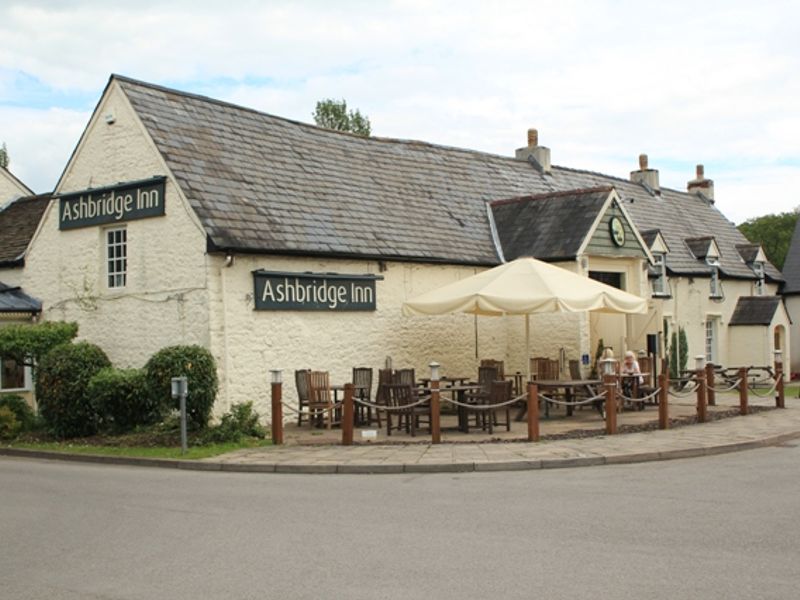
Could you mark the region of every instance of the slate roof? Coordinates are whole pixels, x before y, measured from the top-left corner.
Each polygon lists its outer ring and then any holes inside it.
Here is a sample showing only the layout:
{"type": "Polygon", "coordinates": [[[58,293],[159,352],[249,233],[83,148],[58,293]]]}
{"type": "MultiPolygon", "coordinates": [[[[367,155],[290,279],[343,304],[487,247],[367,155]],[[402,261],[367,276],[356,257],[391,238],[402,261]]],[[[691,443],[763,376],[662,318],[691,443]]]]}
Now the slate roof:
{"type": "MultiPolygon", "coordinates": [[[[708,267],[693,257],[682,241],[686,238],[713,234],[721,251],[722,276],[755,278],[734,247],[749,242],[712,204],[695,195],[663,188],[656,196],[639,184],[602,174],[554,166],[548,175],[514,158],[420,142],[371,137],[365,138],[284,119],[200,96],[180,92],[114,75],[111,80],[120,84],[207,231],[210,249],[308,255],[312,254],[488,265],[498,264],[485,204],[493,200],[613,185],[639,230],[660,229],[670,249],[666,266],[675,274],[710,275],[708,267]]],[[[777,280],[781,274],[769,264],[766,275],[777,280]]]]}
{"type": "Polygon", "coordinates": [[[708,255],[711,245],[714,240],[713,236],[703,236],[705,237],[691,238],[687,238],[684,240],[692,255],[697,259],[705,259],[708,255]]]}
{"type": "Polygon", "coordinates": [[[800,219],[798,219],[783,266],[783,274],[785,281],[782,292],[786,295],[800,294],[800,219]]]}
{"type": "Polygon", "coordinates": [[[15,267],[24,265],[24,254],[43,214],[51,198],[51,195],[36,195],[17,199],[0,211],[0,267],[15,267]]]}
{"type": "Polygon", "coordinates": [[[0,313],[24,313],[37,314],[41,312],[42,306],[41,301],[27,295],[18,287],[12,287],[0,282],[0,313]]]}
{"type": "Polygon", "coordinates": [[[499,239],[506,260],[511,260],[524,256],[533,256],[542,260],[551,260],[575,258],[582,243],[589,233],[594,222],[613,188],[608,186],[595,188],[537,195],[491,202],[491,206],[499,239]]]}
{"type": "Polygon", "coordinates": [[[774,316],[776,310],[782,299],[778,296],[744,296],[739,298],[733,314],[729,322],[729,326],[760,325],[768,326],[771,322],[774,316]]]}
{"type": "Polygon", "coordinates": [[[758,253],[761,248],[760,244],[743,244],[741,245],[737,245],[736,247],[740,255],[745,262],[749,264],[754,262],[757,257],[758,253]]]}

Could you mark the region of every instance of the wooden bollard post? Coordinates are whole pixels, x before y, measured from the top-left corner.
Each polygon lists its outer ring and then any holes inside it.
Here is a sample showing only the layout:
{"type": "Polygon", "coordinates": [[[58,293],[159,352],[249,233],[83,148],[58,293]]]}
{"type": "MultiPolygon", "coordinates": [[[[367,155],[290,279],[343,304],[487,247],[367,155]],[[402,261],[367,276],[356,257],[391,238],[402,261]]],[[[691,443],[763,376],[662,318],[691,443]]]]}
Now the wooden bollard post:
{"type": "Polygon", "coordinates": [[[528,384],[527,413],[528,437],[528,441],[533,441],[538,442],[540,438],[539,421],[539,408],[538,385],[532,382],[528,384]]]}
{"type": "Polygon", "coordinates": [[[695,378],[697,385],[697,396],[696,407],[697,419],[699,423],[703,423],[707,421],[706,380],[704,363],[705,359],[702,355],[696,358],[697,363],[695,373],[695,378]]]}
{"type": "Polygon", "coordinates": [[[716,392],[713,388],[715,379],[714,364],[710,362],[706,364],[705,371],[706,382],[707,392],[707,402],[708,406],[716,406],[715,396],[716,392]]]}
{"type": "Polygon", "coordinates": [[[440,393],[439,389],[440,383],[438,379],[430,381],[431,389],[431,396],[430,405],[431,413],[430,418],[432,442],[434,444],[441,444],[440,407],[440,393]]]}
{"type": "Polygon", "coordinates": [[[785,408],[785,404],[783,368],[782,352],[779,350],[775,350],[775,360],[774,367],[775,365],[776,388],[776,408],[785,408]]]}
{"type": "Polygon", "coordinates": [[[659,386],[658,417],[659,429],[665,430],[669,428],[669,415],[668,400],[669,392],[668,388],[669,384],[669,373],[665,370],[663,370],[659,376],[659,386]]]}
{"type": "Polygon", "coordinates": [[[746,367],[739,368],[739,388],[740,410],[740,415],[747,415],[749,411],[748,404],[748,371],[746,367]]]}
{"type": "Polygon", "coordinates": [[[617,406],[616,397],[617,385],[616,376],[612,374],[607,374],[603,376],[606,395],[605,403],[606,423],[606,433],[612,435],[617,433],[617,406]]]}
{"type": "Polygon", "coordinates": [[[353,383],[346,383],[344,386],[344,393],[342,419],[342,445],[349,446],[353,444],[354,424],[354,402],[353,400],[355,387],[353,383]]]}
{"type": "Polygon", "coordinates": [[[271,370],[272,375],[271,388],[271,432],[272,442],[275,446],[283,444],[283,428],[282,405],[282,370],[271,370]]]}

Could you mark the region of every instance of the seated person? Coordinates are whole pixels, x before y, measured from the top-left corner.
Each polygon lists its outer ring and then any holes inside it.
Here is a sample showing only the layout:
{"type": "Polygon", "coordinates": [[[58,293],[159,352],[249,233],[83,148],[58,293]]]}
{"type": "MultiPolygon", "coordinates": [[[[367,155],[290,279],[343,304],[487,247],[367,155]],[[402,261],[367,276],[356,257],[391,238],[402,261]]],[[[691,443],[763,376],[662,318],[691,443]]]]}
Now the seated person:
{"type": "Polygon", "coordinates": [[[620,368],[621,375],[641,375],[638,377],[621,377],[622,389],[622,393],[626,396],[632,398],[634,391],[634,381],[638,380],[638,384],[641,385],[644,383],[639,364],[635,357],[635,354],[631,351],[627,351],[624,356],[624,360],[620,368]]]}

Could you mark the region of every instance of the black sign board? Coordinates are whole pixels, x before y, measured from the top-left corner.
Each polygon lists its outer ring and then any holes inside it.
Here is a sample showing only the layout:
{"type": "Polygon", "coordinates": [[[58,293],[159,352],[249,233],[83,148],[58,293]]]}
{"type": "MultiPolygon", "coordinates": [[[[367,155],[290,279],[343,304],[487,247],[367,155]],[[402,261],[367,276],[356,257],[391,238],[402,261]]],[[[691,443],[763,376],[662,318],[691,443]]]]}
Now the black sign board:
{"type": "Polygon", "coordinates": [[[384,277],[376,275],[356,275],[329,273],[296,273],[258,270],[253,272],[254,282],[255,310],[350,311],[376,311],[376,290],[375,281],[384,277]]]}
{"type": "Polygon", "coordinates": [[[165,177],[157,177],[147,180],[130,182],[61,195],[59,199],[59,229],[63,230],[108,224],[165,215],[165,177]]]}

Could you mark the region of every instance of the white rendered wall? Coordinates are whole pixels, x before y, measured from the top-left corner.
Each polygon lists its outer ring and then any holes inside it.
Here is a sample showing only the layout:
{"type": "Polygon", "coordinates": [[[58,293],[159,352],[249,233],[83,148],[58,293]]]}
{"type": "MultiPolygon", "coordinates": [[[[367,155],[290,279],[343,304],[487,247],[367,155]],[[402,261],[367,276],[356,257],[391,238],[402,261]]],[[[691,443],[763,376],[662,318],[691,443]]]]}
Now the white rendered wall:
{"type": "MultiPolygon", "coordinates": [[[[152,353],[166,345],[195,343],[209,346],[208,294],[206,288],[205,235],[172,181],[168,179],[166,187],[166,216],[127,222],[128,280],[124,289],[110,289],[106,287],[104,227],[96,226],[64,231],[58,230],[58,202],[51,203],[27,256],[22,285],[27,293],[44,301],[44,319],[79,322],[79,337],[97,344],[103,348],[117,367],[142,366],[152,353]]],[[[59,186],[58,192],[74,191],[168,174],[164,164],[118,86],[113,83],[76,153],[59,186]],[[116,122],[109,126],[101,116],[110,113],[115,114],[116,122]]]]}

